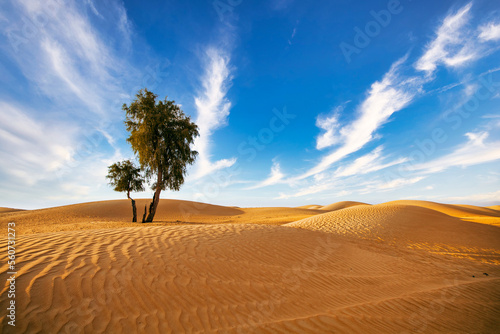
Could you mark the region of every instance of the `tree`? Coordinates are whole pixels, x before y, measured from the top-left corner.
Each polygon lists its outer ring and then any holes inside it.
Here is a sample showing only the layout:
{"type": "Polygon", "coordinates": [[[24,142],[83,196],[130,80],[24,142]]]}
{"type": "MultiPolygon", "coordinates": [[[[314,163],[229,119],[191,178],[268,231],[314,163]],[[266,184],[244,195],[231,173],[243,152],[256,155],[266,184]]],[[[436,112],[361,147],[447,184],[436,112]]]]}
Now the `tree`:
{"type": "Polygon", "coordinates": [[[135,200],[130,197],[130,191],[145,191],[143,186],[144,180],[140,172],[140,168],[135,167],[133,163],[129,159],[124,161],[115,163],[108,167],[108,174],[106,177],[110,180],[109,184],[113,186],[115,191],[123,192],[127,192],[127,198],[131,199],[133,211],[133,222],[137,222],[137,212],[136,207],[135,200]]]}
{"type": "Polygon", "coordinates": [[[153,199],[149,207],[149,211],[146,220],[143,216],[143,221],[152,222],[159,202],[161,190],[169,189],[178,191],[183,183],[187,164],[193,164],[198,153],[190,148],[194,140],[199,135],[197,125],[191,121],[174,101],[170,101],[166,98],[157,102],[157,95],[144,88],[138,92],[134,101],[128,107],[125,103],[122,108],[126,113],[125,125],[130,134],[127,140],[131,145],[134,152],[138,157],[141,167],[145,172],[146,178],[154,180],[152,187],[154,194],[153,199]]]}

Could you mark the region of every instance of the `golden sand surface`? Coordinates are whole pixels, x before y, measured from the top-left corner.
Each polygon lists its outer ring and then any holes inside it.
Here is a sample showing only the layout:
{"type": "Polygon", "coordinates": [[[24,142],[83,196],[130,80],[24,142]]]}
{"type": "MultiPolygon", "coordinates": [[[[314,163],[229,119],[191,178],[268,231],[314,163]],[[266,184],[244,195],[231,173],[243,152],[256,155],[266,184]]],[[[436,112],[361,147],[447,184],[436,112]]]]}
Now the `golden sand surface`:
{"type": "MultiPolygon", "coordinates": [[[[37,210],[26,210],[14,212],[0,213],[0,227],[5,229],[9,221],[16,221],[18,234],[24,235],[38,233],[106,228],[131,227],[137,226],[137,223],[132,223],[132,209],[130,200],[119,200],[92,202],[37,210]]],[[[291,222],[324,212],[325,211],[294,208],[242,208],[221,206],[189,201],[161,199],[152,225],[208,224],[219,223],[249,223],[272,224],[283,224],[291,222]]],[[[138,220],[141,221],[145,206],[150,204],[151,199],[138,199],[136,202],[138,214],[138,220]]]]}
{"type": "Polygon", "coordinates": [[[333,211],[351,207],[353,206],[362,205],[369,205],[369,204],[361,202],[349,201],[340,201],[342,202],[338,202],[327,205],[322,207],[321,209],[324,210],[333,211]]]}
{"type": "MultiPolygon", "coordinates": [[[[5,231],[8,221],[16,221],[16,328],[8,327],[5,312],[1,313],[2,333],[310,333],[492,333],[500,332],[500,228],[495,225],[500,215],[494,208],[450,205],[419,201],[398,201],[375,205],[359,205],[331,204],[332,211],[307,208],[242,208],[218,206],[186,201],[162,200],[153,224],[130,223],[131,209],[129,200],[85,203],[48,209],[0,213],[0,224],[5,231]],[[470,219],[486,219],[480,224],[470,219]]],[[[7,243],[4,237],[0,249],[2,280],[6,282],[7,243]]],[[[7,283],[0,292],[0,309],[5,310],[9,302],[7,283]]],[[[137,200],[140,214],[148,200],[137,200]]]]}
{"type": "Polygon", "coordinates": [[[16,212],[23,211],[24,211],[26,210],[18,209],[4,207],[0,207],[0,214],[16,212]]]}

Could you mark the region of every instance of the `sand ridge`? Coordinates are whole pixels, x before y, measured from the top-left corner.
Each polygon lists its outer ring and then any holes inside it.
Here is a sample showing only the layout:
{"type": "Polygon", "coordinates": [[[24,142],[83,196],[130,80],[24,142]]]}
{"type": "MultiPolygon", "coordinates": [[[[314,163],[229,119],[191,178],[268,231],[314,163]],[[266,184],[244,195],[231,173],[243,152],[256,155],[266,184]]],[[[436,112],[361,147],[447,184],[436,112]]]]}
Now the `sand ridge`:
{"type": "Polygon", "coordinates": [[[322,205],[312,204],[310,205],[305,205],[296,207],[296,208],[303,209],[310,209],[319,210],[324,206],[322,205]]]}
{"type": "Polygon", "coordinates": [[[466,217],[485,216],[500,217],[500,212],[487,207],[481,207],[470,205],[461,205],[445,204],[427,201],[415,200],[399,200],[383,203],[386,204],[395,204],[410,205],[422,207],[430,209],[444,213],[451,216],[458,217],[466,217]]]}
{"type": "Polygon", "coordinates": [[[500,231],[498,227],[466,221],[425,207],[399,204],[388,203],[370,206],[361,205],[322,214],[284,225],[291,227],[332,233],[359,240],[367,240],[417,249],[424,249],[434,253],[453,255],[491,263],[500,264],[500,231]]]}
{"type": "Polygon", "coordinates": [[[21,209],[10,208],[4,207],[0,207],[0,214],[16,212],[22,211],[26,211],[25,210],[21,209]]]}
{"type": "MultiPolygon", "coordinates": [[[[132,214],[131,204],[129,200],[123,200],[101,201],[84,203],[44,209],[13,212],[8,212],[0,216],[0,226],[6,227],[7,223],[11,221],[16,221],[17,229],[20,234],[46,233],[50,232],[106,228],[132,227],[138,224],[131,222],[132,214]]],[[[153,225],[205,224],[220,223],[250,223],[273,224],[283,224],[308,217],[321,213],[325,211],[294,208],[241,208],[222,206],[190,201],[161,199],[153,225]]],[[[145,206],[150,204],[150,199],[137,199],[138,219],[140,220],[145,206]]]]}
{"type": "Polygon", "coordinates": [[[345,208],[346,208],[357,205],[369,205],[369,204],[361,202],[351,201],[339,201],[341,202],[337,202],[327,205],[319,205],[315,204],[309,205],[299,206],[295,208],[310,209],[318,210],[331,211],[339,210],[345,208]]]}
{"type": "Polygon", "coordinates": [[[341,201],[339,202],[333,203],[322,207],[321,209],[324,210],[333,211],[342,209],[347,208],[358,205],[369,205],[369,204],[361,202],[351,201],[341,201]]]}

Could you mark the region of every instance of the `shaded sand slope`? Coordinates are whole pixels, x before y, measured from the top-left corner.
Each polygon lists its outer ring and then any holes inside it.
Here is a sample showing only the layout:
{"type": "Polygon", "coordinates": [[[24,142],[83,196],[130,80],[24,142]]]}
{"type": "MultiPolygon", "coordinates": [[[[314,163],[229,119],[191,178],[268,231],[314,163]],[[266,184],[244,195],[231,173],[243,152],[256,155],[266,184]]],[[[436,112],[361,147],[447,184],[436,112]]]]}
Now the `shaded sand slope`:
{"type": "Polygon", "coordinates": [[[368,205],[367,203],[352,201],[339,201],[341,202],[336,202],[325,206],[319,205],[306,205],[297,207],[297,208],[310,209],[329,211],[333,211],[353,206],[360,205],[368,205]]]}
{"type": "Polygon", "coordinates": [[[492,226],[465,221],[424,207],[396,204],[381,204],[370,206],[357,206],[336,211],[325,213],[285,225],[292,227],[329,232],[348,237],[382,242],[388,244],[399,244],[406,247],[423,248],[435,252],[459,255],[463,257],[474,257],[484,261],[500,264],[500,228],[492,226]]]}
{"type": "MultiPolygon", "coordinates": [[[[132,211],[130,200],[124,200],[92,202],[37,210],[31,210],[6,213],[0,216],[0,226],[5,227],[10,220],[16,222],[16,227],[19,234],[45,233],[50,232],[88,229],[137,226],[137,223],[131,223],[132,211]]],[[[315,215],[325,211],[291,208],[238,208],[221,206],[189,201],[161,199],[153,223],[165,225],[193,223],[252,223],[283,224],[315,215]]],[[[141,221],[145,205],[149,205],[150,199],[136,199],[138,210],[138,220],[141,221]]]]}
{"type": "MultiPolygon", "coordinates": [[[[500,271],[498,266],[460,259],[449,260],[443,257],[418,251],[391,247],[391,254],[385,254],[389,248],[377,247],[363,247],[336,234],[279,226],[225,224],[213,225],[155,226],[36,234],[18,237],[17,320],[16,332],[157,333],[181,332],[268,333],[354,333],[423,332],[484,333],[497,331],[500,325],[500,271]]],[[[0,253],[1,271],[6,272],[5,243],[1,243],[0,253]]],[[[5,286],[1,292],[0,308],[5,309],[8,303],[5,286]]],[[[2,312],[2,333],[12,332],[2,312]]]]}
{"type": "Polygon", "coordinates": [[[324,206],[320,205],[313,204],[311,205],[305,205],[296,207],[296,208],[303,209],[320,209],[324,206]]]}
{"type": "Polygon", "coordinates": [[[15,212],[24,211],[26,210],[18,209],[4,207],[0,207],[0,214],[15,212]]]}
{"type": "Polygon", "coordinates": [[[358,205],[369,205],[369,204],[361,202],[351,201],[342,201],[334,203],[324,206],[320,209],[325,210],[333,211],[342,209],[358,205]]]}

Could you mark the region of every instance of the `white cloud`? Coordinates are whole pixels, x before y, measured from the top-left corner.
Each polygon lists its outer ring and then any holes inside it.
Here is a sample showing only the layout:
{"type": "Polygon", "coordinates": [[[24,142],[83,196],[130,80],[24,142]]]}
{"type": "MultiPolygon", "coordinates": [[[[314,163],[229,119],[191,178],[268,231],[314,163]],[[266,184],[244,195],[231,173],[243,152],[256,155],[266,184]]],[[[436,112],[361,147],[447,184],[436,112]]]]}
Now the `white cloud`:
{"type": "Polygon", "coordinates": [[[271,172],[268,178],[251,187],[247,188],[248,189],[255,189],[264,187],[276,184],[281,182],[283,179],[285,175],[281,172],[280,165],[279,163],[275,162],[274,162],[271,168],[271,172]]]}
{"type": "Polygon", "coordinates": [[[480,31],[479,38],[484,41],[493,41],[500,40],[500,24],[496,24],[492,22],[488,24],[480,27],[479,30],[480,31]]]}
{"type": "Polygon", "coordinates": [[[276,198],[274,199],[286,199],[294,197],[299,197],[313,194],[332,189],[332,184],[330,183],[323,183],[321,184],[317,184],[304,188],[297,192],[288,194],[282,193],[276,198]]]}
{"type": "Polygon", "coordinates": [[[128,95],[123,91],[130,83],[129,78],[139,72],[130,63],[125,66],[126,58],[118,51],[125,37],[124,32],[113,41],[113,31],[105,30],[109,35],[102,34],[99,29],[101,24],[108,24],[110,17],[120,12],[123,20],[128,20],[122,3],[112,2],[106,6],[106,11],[97,11],[92,2],[60,1],[35,1],[21,0],[12,2],[8,28],[17,37],[16,44],[5,44],[0,47],[28,82],[26,94],[30,94],[38,109],[28,108],[24,105],[0,101],[2,123],[0,127],[1,148],[0,159],[9,163],[0,167],[2,178],[2,188],[10,190],[9,195],[1,198],[5,201],[10,201],[14,198],[20,198],[21,202],[40,203],[59,194],[62,201],[74,198],[65,196],[69,193],[80,198],[96,198],[105,183],[106,167],[105,157],[122,157],[115,140],[122,136],[121,122],[124,117],[119,108],[128,95]],[[18,184],[29,184],[31,193],[26,195],[26,189],[16,190],[18,184]],[[97,23],[89,21],[94,14],[105,19],[97,23]],[[23,24],[29,24],[25,30],[23,24]]]}
{"type": "MultiPolygon", "coordinates": [[[[340,139],[331,139],[335,137],[326,137],[331,140],[324,143],[332,143],[332,141],[341,141],[342,145],[322,158],[318,164],[305,173],[298,177],[298,179],[303,179],[325,171],[334,163],[357,151],[363,147],[374,138],[375,131],[388,121],[391,115],[407,106],[421,89],[422,81],[417,78],[402,78],[397,71],[406,60],[406,56],[394,63],[389,70],[380,81],[373,83],[366,98],[357,109],[357,118],[351,123],[340,130],[340,139]]],[[[333,119],[329,124],[334,124],[333,119]]]]}
{"type": "Polygon", "coordinates": [[[380,183],[370,188],[372,188],[378,190],[390,190],[404,186],[413,184],[418,182],[425,178],[426,177],[420,176],[419,177],[409,178],[400,178],[396,179],[386,182],[380,183]]]}
{"type": "Polygon", "coordinates": [[[77,133],[76,129],[66,124],[46,124],[34,119],[18,108],[4,102],[0,102],[0,117],[2,121],[0,125],[0,140],[2,144],[0,148],[0,161],[5,162],[0,165],[0,169],[12,177],[11,181],[22,184],[33,185],[39,180],[50,177],[59,168],[71,160],[73,153],[73,147],[77,133]]]}
{"type": "Polygon", "coordinates": [[[212,47],[207,49],[206,53],[207,61],[204,75],[202,79],[202,83],[203,91],[195,98],[195,102],[197,113],[196,123],[199,127],[200,136],[196,138],[194,147],[199,153],[196,166],[196,171],[193,177],[200,178],[213,172],[219,169],[230,167],[236,162],[236,158],[224,159],[212,162],[210,152],[211,136],[215,130],[227,124],[227,118],[231,107],[231,103],[226,97],[227,92],[231,84],[231,79],[229,64],[229,57],[224,51],[212,47]]]}
{"type": "Polygon", "coordinates": [[[371,152],[354,160],[351,164],[347,165],[348,166],[338,168],[336,172],[334,173],[335,177],[343,177],[355,175],[360,175],[365,174],[383,169],[399,164],[406,162],[409,159],[405,158],[401,158],[390,162],[384,163],[381,161],[384,160],[382,153],[383,148],[384,147],[380,146],[371,152]]]}
{"type": "Polygon", "coordinates": [[[95,6],[95,5],[92,0],[85,0],[85,2],[89,7],[94,14],[95,15],[101,18],[103,18],[103,17],[99,12],[95,6]]]}
{"type": "Polygon", "coordinates": [[[319,115],[316,120],[316,126],[324,130],[325,132],[319,135],[316,139],[316,148],[319,150],[329,147],[336,144],[340,142],[340,137],[335,135],[340,125],[338,119],[340,114],[343,110],[343,106],[338,106],[332,111],[330,115],[319,115]]]}
{"type": "Polygon", "coordinates": [[[471,203],[479,203],[485,205],[490,205],[488,204],[497,205],[500,203],[500,190],[498,191],[480,194],[469,195],[465,196],[453,197],[448,197],[443,199],[443,201],[457,202],[470,204],[471,203]]]}
{"type": "MultiPolygon", "coordinates": [[[[130,37],[123,36],[114,43],[107,40],[97,31],[85,12],[85,3],[50,0],[41,2],[22,0],[15,2],[12,15],[20,22],[31,22],[28,35],[23,35],[23,31],[15,30],[16,36],[21,34],[18,44],[4,46],[5,52],[10,55],[26,78],[31,82],[38,92],[43,94],[59,106],[71,111],[76,116],[92,120],[98,115],[98,120],[109,120],[111,115],[119,110],[119,106],[112,105],[112,100],[124,96],[124,77],[136,72],[133,66],[125,65],[123,54],[117,55],[113,47],[130,37]]],[[[112,15],[119,11],[126,16],[122,4],[112,3],[108,7],[112,15]]],[[[14,29],[17,25],[13,24],[9,29],[14,29]]],[[[86,4],[91,7],[92,2],[86,4]]]]}
{"type": "MultiPolygon", "coordinates": [[[[423,85],[434,79],[431,75],[440,64],[449,67],[457,67],[484,56],[492,52],[476,42],[474,30],[469,28],[469,12],[473,3],[469,3],[457,11],[446,16],[441,24],[436,30],[436,36],[427,46],[423,54],[414,65],[415,69],[426,73],[407,77],[401,74],[403,65],[406,61],[408,55],[396,61],[380,81],[373,83],[365,99],[357,108],[357,117],[349,124],[342,127],[339,123],[339,110],[334,111],[330,115],[317,118],[317,126],[324,131],[316,139],[316,149],[322,149],[335,145],[340,145],[336,149],[322,157],[316,165],[298,177],[292,178],[290,182],[305,179],[325,172],[335,163],[358,151],[371,141],[376,138],[376,131],[389,120],[392,115],[409,105],[423,90],[423,85]]],[[[373,162],[369,159],[376,159],[375,154],[360,158],[347,167],[338,169],[338,176],[347,176],[371,169],[362,167],[373,162]]],[[[405,159],[400,159],[386,165],[382,164],[376,164],[374,170],[405,162],[405,159]]],[[[465,89],[466,98],[471,96],[478,88],[474,85],[468,85],[465,89]]]]}
{"type": "Polygon", "coordinates": [[[425,52],[420,59],[416,62],[415,67],[417,70],[424,71],[431,73],[436,70],[438,64],[442,63],[448,66],[458,66],[476,57],[476,50],[468,43],[468,39],[464,35],[464,28],[468,22],[468,16],[472,3],[470,3],[459,9],[456,13],[448,15],[436,32],[436,37],[427,47],[425,52]]]}
{"type": "Polygon", "coordinates": [[[481,132],[477,133],[467,133],[468,141],[458,147],[451,153],[425,163],[417,164],[409,169],[415,171],[420,171],[428,173],[433,173],[442,171],[451,167],[457,166],[464,167],[490,162],[500,159],[500,141],[486,143],[485,141],[489,134],[488,132],[481,132]]]}

